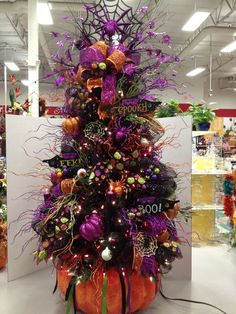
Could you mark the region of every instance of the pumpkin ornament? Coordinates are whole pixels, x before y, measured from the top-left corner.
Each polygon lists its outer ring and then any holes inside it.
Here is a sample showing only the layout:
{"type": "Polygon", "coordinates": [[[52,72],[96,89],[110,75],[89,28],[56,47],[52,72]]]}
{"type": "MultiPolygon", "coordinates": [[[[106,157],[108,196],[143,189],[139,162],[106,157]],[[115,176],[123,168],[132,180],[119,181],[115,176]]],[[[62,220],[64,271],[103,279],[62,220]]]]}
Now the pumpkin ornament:
{"type": "Polygon", "coordinates": [[[93,213],[89,216],[86,216],[85,218],[85,222],[81,224],[79,231],[80,231],[80,235],[88,241],[94,241],[102,235],[103,228],[103,224],[101,219],[99,215],[97,213],[93,213]]]}
{"type": "Polygon", "coordinates": [[[65,133],[71,135],[77,135],[79,131],[81,126],[81,122],[79,118],[77,117],[72,117],[68,118],[63,121],[62,128],[65,133]]]}
{"type": "Polygon", "coordinates": [[[62,180],[60,184],[61,188],[61,192],[62,191],[64,195],[71,194],[71,193],[79,191],[79,187],[76,185],[76,181],[73,177],[73,179],[66,179],[62,180]]]}
{"type": "MultiPolygon", "coordinates": [[[[110,1],[100,0],[84,7],[85,15],[75,26],[79,29],[77,39],[71,34],[61,34],[59,43],[65,47],[57,52],[59,63],[59,76],[56,81],[62,80],[66,86],[65,103],[63,110],[65,117],[62,127],[61,145],[58,145],[58,132],[55,147],[61,149],[48,163],[53,169],[50,177],[52,185],[44,198],[44,202],[35,212],[36,222],[31,225],[39,236],[39,245],[36,251],[40,261],[52,259],[57,268],[58,287],[67,301],[66,314],[74,307],[74,312],[79,311],[88,314],[131,314],[145,309],[153,300],[159,289],[162,272],[170,269],[173,261],[181,256],[180,245],[174,220],[180,211],[176,193],[176,179],[177,175],[173,169],[162,163],[163,150],[170,141],[161,139],[164,130],[153,114],[160,103],[157,99],[159,92],[169,87],[174,88],[173,76],[169,70],[163,79],[164,67],[179,60],[167,48],[161,49],[162,38],[158,38],[157,27],[154,20],[148,22],[148,5],[133,9],[122,0],[110,1]]],[[[152,10],[152,16],[158,16],[152,10]]]]}

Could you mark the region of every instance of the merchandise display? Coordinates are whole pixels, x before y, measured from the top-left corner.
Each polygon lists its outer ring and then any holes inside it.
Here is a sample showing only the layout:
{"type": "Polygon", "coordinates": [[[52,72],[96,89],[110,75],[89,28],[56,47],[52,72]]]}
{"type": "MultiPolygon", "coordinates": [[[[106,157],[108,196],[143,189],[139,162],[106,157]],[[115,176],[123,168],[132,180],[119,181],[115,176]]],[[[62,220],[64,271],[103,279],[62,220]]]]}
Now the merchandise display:
{"type": "Polygon", "coordinates": [[[233,168],[232,174],[229,174],[225,175],[224,186],[224,212],[227,217],[229,217],[229,223],[231,227],[230,234],[230,244],[232,247],[236,247],[236,170],[234,169],[233,168]]]}
{"type": "Polygon", "coordinates": [[[148,11],[148,7],[141,7],[135,17],[131,8],[122,2],[106,7],[101,0],[98,5],[86,5],[87,18],[77,25],[81,38],[76,43],[77,52],[74,48],[74,40],[73,35],[54,33],[55,40],[60,40],[60,47],[54,59],[60,61],[56,83],[66,85],[64,113],[65,119],[62,125],[61,136],[56,140],[61,143],[61,154],[44,161],[54,168],[51,174],[52,186],[45,189],[43,203],[35,210],[32,227],[39,236],[39,246],[34,254],[37,262],[52,260],[57,270],[58,287],[65,295],[68,314],[72,305],[85,313],[99,313],[106,314],[133,313],[147,307],[159,290],[161,274],[170,270],[172,262],[177,258],[181,258],[180,244],[174,220],[179,212],[180,208],[176,193],[176,181],[177,175],[173,169],[161,162],[161,155],[167,144],[161,140],[164,130],[158,121],[153,118],[154,110],[161,104],[156,93],[169,88],[175,88],[173,80],[161,74],[161,69],[178,61],[173,55],[165,53],[160,49],[161,44],[169,46],[170,38],[167,34],[160,35],[152,30],[155,26],[155,21],[144,22],[144,17],[148,11]],[[143,58],[153,56],[149,64],[143,64],[143,58]],[[143,43],[148,43],[148,48],[144,48],[143,43]],[[158,52],[154,45],[158,41],[158,52]],[[74,62],[79,57],[79,64],[74,62]]]}
{"type": "Polygon", "coordinates": [[[205,131],[206,136],[202,131],[201,136],[197,133],[193,138],[192,177],[192,206],[193,210],[192,221],[192,236],[194,244],[213,243],[216,239],[216,213],[223,209],[222,202],[222,196],[223,194],[221,190],[223,175],[226,171],[223,169],[222,152],[222,139],[210,131],[205,131]]]}
{"type": "MultiPolygon", "coordinates": [[[[229,198],[229,196],[224,196],[223,183],[225,174],[228,179],[228,173],[232,166],[233,158],[225,158],[224,136],[220,136],[212,131],[207,131],[200,134],[197,131],[192,134],[197,136],[193,138],[193,149],[192,182],[192,196],[193,216],[192,220],[193,228],[193,240],[195,244],[200,245],[198,244],[214,243],[218,242],[223,243],[227,243],[228,241],[229,234],[233,235],[234,234],[233,230],[224,215],[224,208],[228,204],[225,199],[229,198]]],[[[231,225],[233,220],[231,218],[231,225]]]]}
{"type": "Polygon", "coordinates": [[[230,158],[230,157],[235,160],[236,156],[236,124],[235,119],[231,118],[227,118],[229,119],[225,119],[224,123],[225,123],[224,127],[223,142],[223,153],[226,158],[230,158]]]}

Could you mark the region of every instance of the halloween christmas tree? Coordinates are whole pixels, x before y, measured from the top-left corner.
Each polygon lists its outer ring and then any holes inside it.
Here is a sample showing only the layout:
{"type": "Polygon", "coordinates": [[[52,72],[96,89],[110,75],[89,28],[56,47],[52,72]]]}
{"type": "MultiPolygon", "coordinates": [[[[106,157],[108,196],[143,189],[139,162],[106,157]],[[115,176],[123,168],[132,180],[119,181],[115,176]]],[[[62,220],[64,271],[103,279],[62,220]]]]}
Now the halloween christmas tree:
{"type": "Polygon", "coordinates": [[[171,264],[176,258],[181,257],[174,220],[179,210],[178,201],[175,194],[176,189],[175,172],[161,161],[163,127],[153,118],[155,109],[160,105],[159,97],[164,89],[175,88],[171,66],[179,61],[176,57],[166,52],[171,38],[165,33],[157,33],[158,26],[154,20],[148,20],[148,6],[141,7],[134,11],[122,1],[101,1],[97,5],[85,5],[86,17],[73,16],[78,35],[53,33],[59,50],[53,56],[58,65],[56,83],[66,85],[64,112],[65,119],[62,125],[61,153],[49,160],[44,160],[54,169],[51,174],[51,187],[44,196],[44,201],[35,211],[32,226],[39,236],[39,245],[35,255],[37,261],[52,259],[57,270],[58,285],[68,301],[67,312],[69,313],[71,305],[85,313],[93,314],[102,313],[118,314],[133,313],[146,307],[154,298],[159,288],[161,273],[171,268],[171,264]],[[169,66],[168,75],[163,73],[169,66]]]}

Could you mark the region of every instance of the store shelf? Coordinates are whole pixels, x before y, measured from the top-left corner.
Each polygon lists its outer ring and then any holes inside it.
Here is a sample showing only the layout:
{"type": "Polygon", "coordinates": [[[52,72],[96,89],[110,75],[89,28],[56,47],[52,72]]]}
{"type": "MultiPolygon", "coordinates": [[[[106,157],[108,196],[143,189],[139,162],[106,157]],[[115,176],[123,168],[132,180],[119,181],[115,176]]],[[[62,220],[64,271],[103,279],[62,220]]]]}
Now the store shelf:
{"type": "Polygon", "coordinates": [[[201,205],[194,205],[192,208],[192,210],[223,210],[223,205],[210,204],[206,205],[205,204],[201,205]]]}
{"type": "Polygon", "coordinates": [[[214,135],[215,132],[211,131],[193,131],[192,134],[193,137],[201,136],[208,135],[214,135]]]}
{"type": "Polygon", "coordinates": [[[216,170],[208,171],[200,171],[192,170],[192,175],[223,175],[228,173],[228,171],[224,170],[220,170],[214,169],[216,170]]]}

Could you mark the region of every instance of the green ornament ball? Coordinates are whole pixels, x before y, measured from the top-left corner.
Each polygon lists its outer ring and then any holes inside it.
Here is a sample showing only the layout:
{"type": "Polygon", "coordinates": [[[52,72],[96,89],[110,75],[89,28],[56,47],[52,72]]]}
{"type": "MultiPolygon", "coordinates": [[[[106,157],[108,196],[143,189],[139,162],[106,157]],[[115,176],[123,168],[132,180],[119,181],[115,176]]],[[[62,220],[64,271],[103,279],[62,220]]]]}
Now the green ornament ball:
{"type": "Polygon", "coordinates": [[[124,169],[124,165],[122,163],[118,163],[116,166],[117,169],[119,170],[123,170],[124,169]]]}
{"type": "Polygon", "coordinates": [[[41,261],[42,260],[46,258],[47,254],[48,253],[44,250],[43,250],[39,252],[38,257],[41,261]]]}
{"type": "Polygon", "coordinates": [[[134,177],[131,177],[127,178],[128,185],[129,184],[134,184],[135,180],[134,177]]]}
{"type": "Polygon", "coordinates": [[[105,71],[107,67],[106,63],[102,62],[100,64],[99,62],[99,66],[98,64],[100,70],[101,70],[105,71]]]}
{"type": "Polygon", "coordinates": [[[118,160],[120,160],[122,157],[120,153],[119,152],[115,152],[114,154],[114,158],[118,160]]]}
{"type": "Polygon", "coordinates": [[[140,184],[144,184],[145,183],[145,179],[143,177],[139,177],[138,180],[139,185],[140,184]]]}
{"type": "Polygon", "coordinates": [[[132,155],[135,159],[136,158],[139,156],[139,153],[136,149],[133,153],[132,151],[132,155]]]}

